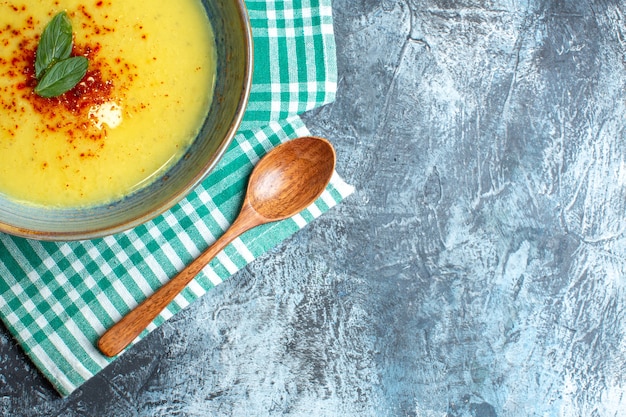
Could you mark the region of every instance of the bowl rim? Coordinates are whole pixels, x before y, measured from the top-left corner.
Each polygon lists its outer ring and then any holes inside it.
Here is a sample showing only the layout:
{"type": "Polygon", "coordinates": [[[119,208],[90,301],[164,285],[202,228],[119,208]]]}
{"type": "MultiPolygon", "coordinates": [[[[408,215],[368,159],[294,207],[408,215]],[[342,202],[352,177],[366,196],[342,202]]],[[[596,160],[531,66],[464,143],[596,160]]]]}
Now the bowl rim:
{"type": "Polygon", "coordinates": [[[121,223],[78,231],[50,231],[29,229],[0,221],[0,233],[6,233],[14,236],[43,241],[75,241],[102,238],[126,231],[152,220],[169,210],[181,201],[204,181],[222,158],[224,154],[232,142],[242,122],[248,103],[252,86],[254,63],[254,53],[252,29],[246,5],[244,0],[234,0],[241,26],[243,30],[243,37],[245,52],[244,60],[245,64],[243,76],[243,86],[233,120],[228,129],[224,138],[211,158],[186,185],[163,201],[157,208],[131,218],[121,223]]]}

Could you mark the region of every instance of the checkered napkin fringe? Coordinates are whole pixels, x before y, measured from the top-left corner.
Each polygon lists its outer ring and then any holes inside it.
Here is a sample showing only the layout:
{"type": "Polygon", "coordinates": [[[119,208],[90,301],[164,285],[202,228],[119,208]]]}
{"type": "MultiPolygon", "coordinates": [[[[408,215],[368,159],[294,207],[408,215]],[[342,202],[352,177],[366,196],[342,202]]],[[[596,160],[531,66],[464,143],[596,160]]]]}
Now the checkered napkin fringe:
{"type": "MultiPolygon", "coordinates": [[[[34,241],[0,234],[0,317],[30,358],[62,395],[68,395],[112,361],[95,348],[96,341],[108,328],[173,276],[212,243],[227,229],[238,213],[249,174],[257,161],[270,149],[292,138],[307,135],[308,131],[297,114],[333,101],[336,90],[336,65],[330,0],[257,1],[247,0],[255,43],[255,70],[250,104],[240,131],[216,169],[196,190],[171,210],[154,220],[123,233],[97,240],[58,243],[34,241]]],[[[138,338],[136,342],[193,301],[338,203],[353,191],[336,174],[324,194],[308,209],[291,219],[257,228],[237,239],[215,258],[138,338]]]]}

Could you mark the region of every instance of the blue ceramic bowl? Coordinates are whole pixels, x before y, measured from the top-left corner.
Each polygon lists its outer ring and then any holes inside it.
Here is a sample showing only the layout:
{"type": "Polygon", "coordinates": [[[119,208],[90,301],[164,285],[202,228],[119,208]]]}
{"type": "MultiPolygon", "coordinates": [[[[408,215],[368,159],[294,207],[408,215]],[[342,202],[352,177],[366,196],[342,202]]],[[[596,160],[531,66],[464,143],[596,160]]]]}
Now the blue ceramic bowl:
{"type": "Polygon", "coordinates": [[[244,0],[202,0],[215,34],[217,54],[217,78],[211,108],[200,132],[184,156],[157,181],[120,200],[104,205],[85,208],[67,209],[39,207],[17,203],[0,196],[0,232],[41,240],[79,240],[97,238],[117,233],[132,228],[156,217],[172,207],[204,180],[217,163],[231,142],[241,121],[248,101],[253,71],[253,50],[251,30],[244,0]]]}

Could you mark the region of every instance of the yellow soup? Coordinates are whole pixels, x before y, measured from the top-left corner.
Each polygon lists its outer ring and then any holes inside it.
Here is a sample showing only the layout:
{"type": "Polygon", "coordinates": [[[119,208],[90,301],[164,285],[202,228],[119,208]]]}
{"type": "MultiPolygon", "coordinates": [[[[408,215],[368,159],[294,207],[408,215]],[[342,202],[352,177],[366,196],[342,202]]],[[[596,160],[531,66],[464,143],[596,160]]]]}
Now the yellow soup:
{"type": "Polygon", "coordinates": [[[161,2],[148,2],[141,0],[60,0],[10,1],[0,3],[0,192],[14,199],[38,205],[69,207],[96,205],[115,200],[151,182],[182,156],[197,134],[208,111],[215,79],[215,62],[214,39],[206,13],[199,0],[168,0],[161,2]],[[44,99],[32,92],[37,81],[34,76],[35,51],[44,27],[58,13],[65,10],[70,18],[74,35],[73,55],[85,55],[89,61],[88,73],[75,88],[56,98],[44,99]]]}

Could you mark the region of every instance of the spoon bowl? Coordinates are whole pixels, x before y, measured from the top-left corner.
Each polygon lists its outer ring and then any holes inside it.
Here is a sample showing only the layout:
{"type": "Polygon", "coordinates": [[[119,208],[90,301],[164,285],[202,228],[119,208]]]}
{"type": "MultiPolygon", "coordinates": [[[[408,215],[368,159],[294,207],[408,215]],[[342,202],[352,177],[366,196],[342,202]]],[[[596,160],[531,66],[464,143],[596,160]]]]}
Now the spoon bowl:
{"type": "Polygon", "coordinates": [[[322,193],[330,181],[334,171],[336,158],[335,152],[331,144],[325,139],[314,137],[304,137],[281,144],[263,157],[252,172],[240,213],[228,230],[211,246],[167,283],[125,316],[102,335],[98,342],[98,347],[102,353],[108,356],[116,355],[132,342],[147,326],[221,250],[243,233],[257,226],[291,217],[311,205],[322,193]]]}
{"type": "Polygon", "coordinates": [[[301,211],[313,202],[323,191],[326,187],[334,170],[335,162],[335,154],[332,145],[324,139],[312,137],[304,137],[280,146],[268,154],[260,161],[250,177],[247,193],[247,199],[254,210],[266,219],[275,221],[290,217],[301,211]]]}

